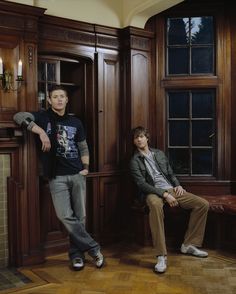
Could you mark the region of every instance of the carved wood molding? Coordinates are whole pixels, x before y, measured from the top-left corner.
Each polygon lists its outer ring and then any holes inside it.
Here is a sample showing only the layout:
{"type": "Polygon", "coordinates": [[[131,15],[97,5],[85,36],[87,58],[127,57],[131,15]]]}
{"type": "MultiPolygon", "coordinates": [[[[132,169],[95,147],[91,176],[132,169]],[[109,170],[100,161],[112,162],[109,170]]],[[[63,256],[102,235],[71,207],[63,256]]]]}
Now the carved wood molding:
{"type": "Polygon", "coordinates": [[[3,12],[0,12],[0,25],[2,28],[11,29],[24,30],[24,19],[20,16],[15,15],[7,14],[3,12]]]}
{"type": "Polygon", "coordinates": [[[130,46],[132,49],[136,49],[140,50],[149,51],[151,50],[151,43],[150,39],[140,37],[136,36],[131,36],[130,42],[130,46]]]}
{"type": "Polygon", "coordinates": [[[145,51],[151,51],[151,46],[154,35],[153,33],[148,31],[134,28],[130,27],[124,29],[123,30],[121,33],[122,35],[123,47],[127,49],[133,49],[145,51]]]}
{"type": "Polygon", "coordinates": [[[106,48],[115,49],[119,49],[120,40],[119,38],[120,34],[120,30],[115,28],[106,27],[94,24],[90,24],[82,22],[70,20],[62,18],[50,16],[45,16],[40,20],[40,24],[39,35],[40,39],[68,42],[71,42],[83,45],[96,46],[106,48]]]}
{"type": "Polygon", "coordinates": [[[109,48],[114,49],[118,49],[120,47],[120,43],[118,38],[116,37],[105,35],[97,35],[96,38],[96,46],[101,47],[109,48]]]}
{"type": "Polygon", "coordinates": [[[40,28],[39,37],[42,39],[46,39],[59,41],[68,42],[79,43],[85,45],[95,45],[95,36],[93,33],[87,32],[78,31],[70,29],[57,27],[57,26],[44,25],[40,28]]]}
{"type": "Polygon", "coordinates": [[[38,28],[38,20],[35,18],[27,18],[25,21],[25,25],[24,23],[25,27],[24,25],[25,30],[30,31],[32,31],[37,32],[38,28]]]}
{"type": "Polygon", "coordinates": [[[28,46],[28,64],[31,65],[32,65],[33,61],[33,54],[34,50],[33,46],[28,46]]]}
{"type": "Polygon", "coordinates": [[[23,15],[42,16],[46,9],[28,5],[20,4],[14,2],[10,2],[2,0],[0,0],[0,10],[3,11],[13,13],[17,13],[23,15]]]}
{"type": "Polygon", "coordinates": [[[37,32],[38,28],[37,24],[39,16],[43,15],[45,11],[45,9],[40,8],[31,6],[8,2],[9,1],[2,1],[0,0],[0,25],[1,29],[13,29],[16,31],[32,31],[37,32]]]}

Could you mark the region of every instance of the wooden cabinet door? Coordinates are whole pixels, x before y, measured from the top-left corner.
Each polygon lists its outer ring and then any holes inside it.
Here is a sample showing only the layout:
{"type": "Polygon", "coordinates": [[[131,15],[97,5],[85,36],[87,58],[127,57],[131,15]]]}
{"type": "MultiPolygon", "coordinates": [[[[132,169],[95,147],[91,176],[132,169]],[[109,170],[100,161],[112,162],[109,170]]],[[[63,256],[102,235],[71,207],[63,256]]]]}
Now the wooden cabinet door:
{"type": "Polygon", "coordinates": [[[103,171],[114,170],[118,169],[118,167],[120,160],[120,139],[119,141],[120,133],[120,106],[119,87],[120,83],[119,70],[119,63],[118,54],[111,54],[99,53],[98,56],[98,122],[99,126],[98,133],[98,137],[99,171],[103,171]]]}
{"type": "Polygon", "coordinates": [[[119,239],[122,221],[122,198],[120,186],[120,178],[117,176],[109,176],[100,178],[99,185],[99,210],[98,219],[99,223],[100,231],[101,242],[103,243],[119,239]]]}

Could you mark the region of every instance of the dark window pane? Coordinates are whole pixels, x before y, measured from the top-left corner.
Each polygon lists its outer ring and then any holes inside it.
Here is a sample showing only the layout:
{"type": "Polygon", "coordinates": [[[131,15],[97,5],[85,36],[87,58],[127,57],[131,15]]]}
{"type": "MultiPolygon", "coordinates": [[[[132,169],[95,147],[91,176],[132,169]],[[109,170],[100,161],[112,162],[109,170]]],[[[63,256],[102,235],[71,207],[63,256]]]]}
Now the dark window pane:
{"type": "Polygon", "coordinates": [[[52,63],[48,63],[47,66],[47,76],[48,74],[47,79],[49,81],[56,81],[56,64],[52,63]]]}
{"type": "MultiPolygon", "coordinates": [[[[48,94],[49,96],[49,92],[55,87],[55,83],[48,83],[48,94]]],[[[69,94],[68,95],[69,97],[69,94]]]]}
{"type": "Polygon", "coordinates": [[[195,146],[212,146],[212,141],[214,137],[213,124],[213,122],[211,121],[193,121],[192,124],[192,145],[195,146]]]}
{"type": "Polygon", "coordinates": [[[38,92],[45,92],[45,84],[40,82],[38,84],[38,92]]]}
{"type": "Polygon", "coordinates": [[[189,146],[189,121],[170,121],[169,124],[169,142],[170,146],[189,146]]]}
{"type": "Polygon", "coordinates": [[[213,48],[211,47],[205,47],[203,48],[192,48],[192,73],[212,73],[213,75],[213,48]]]}
{"type": "Polygon", "coordinates": [[[189,150],[187,149],[169,149],[169,158],[170,164],[173,169],[174,173],[179,174],[189,174],[190,172],[190,167],[189,150]]]}
{"type": "Polygon", "coordinates": [[[169,117],[172,118],[189,118],[189,93],[187,92],[169,92],[169,117]]]}
{"type": "Polygon", "coordinates": [[[168,53],[168,60],[169,74],[188,74],[189,72],[189,50],[186,48],[169,48],[168,53]]]}
{"type": "Polygon", "coordinates": [[[45,62],[39,62],[38,65],[38,80],[40,81],[44,81],[46,80],[45,71],[45,62]]]}
{"type": "Polygon", "coordinates": [[[191,43],[194,44],[213,44],[214,37],[213,22],[213,17],[208,17],[204,16],[206,17],[195,17],[191,18],[191,43]]]}
{"type": "Polygon", "coordinates": [[[189,22],[189,18],[171,18],[173,19],[168,19],[168,45],[178,45],[187,44],[188,42],[189,22]]]}
{"type": "Polygon", "coordinates": [[[211,149],[209,150],[192,150],[192,173],[195,174],[213,174],[212,159],[212,151],[211,149]]]}
{"type": "Polygon", "coordinates": [[[192,92],[192,117],[195,118],[213,118],[214,116],[214,108],[215,110],[214,103],[214,92],[212,91],[205,91],[203,92],[192,92]]]}

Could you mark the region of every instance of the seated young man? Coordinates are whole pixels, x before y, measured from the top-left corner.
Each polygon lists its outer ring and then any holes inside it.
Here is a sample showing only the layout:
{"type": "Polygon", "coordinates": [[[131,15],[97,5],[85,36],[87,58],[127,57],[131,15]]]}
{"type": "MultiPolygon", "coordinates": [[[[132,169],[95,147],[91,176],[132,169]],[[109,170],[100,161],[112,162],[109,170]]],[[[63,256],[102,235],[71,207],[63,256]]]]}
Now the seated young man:
{"type": "Polygon", "coordinates": [[[165,272],[167,268],[167,253],[164,229],[164,220],[163,205],[166,204],[172,207],[179,206],[182,208],[191,210],[188,228],[185,234],[184,240],[180,250],[184,254],[188,254],[199,257],[207,257],[208,253],[197,248],[202,246],[209,205],[206,200],[184,190],[175,176],[165,155],[161,150],[150,148],[148,143],[149,139],[149,132],[143,127],[139,126],[132,130],[133,142],[136,150],[130,162],[130,168],[131,174],[150,210],[149,219],[152,236],[153,244],[156,251],[157,258],[157,262],[154,268],[156,272],[161,273],[165,272]]]}

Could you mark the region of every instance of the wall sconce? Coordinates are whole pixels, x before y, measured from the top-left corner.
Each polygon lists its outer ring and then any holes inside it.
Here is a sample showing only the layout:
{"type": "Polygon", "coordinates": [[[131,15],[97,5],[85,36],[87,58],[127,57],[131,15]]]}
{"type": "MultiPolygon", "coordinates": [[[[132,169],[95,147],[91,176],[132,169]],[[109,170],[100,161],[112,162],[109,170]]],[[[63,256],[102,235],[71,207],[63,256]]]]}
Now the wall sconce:
{"type": "Polygon", "coordinates": [[[23,81],[22,70],[22,62],[20,59],[18,63],[17,74],[17,79],[15,80],[17,83],[16,89],[14,86],[14,73],[9,70],[3,70],[3,61],[1,57],[0,58],[0,89],[6,92],[15,91],[21,90],[20,89],[23,81]]]}

